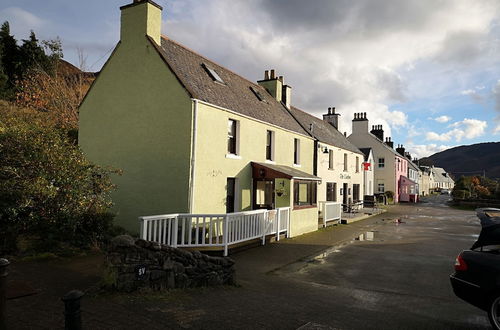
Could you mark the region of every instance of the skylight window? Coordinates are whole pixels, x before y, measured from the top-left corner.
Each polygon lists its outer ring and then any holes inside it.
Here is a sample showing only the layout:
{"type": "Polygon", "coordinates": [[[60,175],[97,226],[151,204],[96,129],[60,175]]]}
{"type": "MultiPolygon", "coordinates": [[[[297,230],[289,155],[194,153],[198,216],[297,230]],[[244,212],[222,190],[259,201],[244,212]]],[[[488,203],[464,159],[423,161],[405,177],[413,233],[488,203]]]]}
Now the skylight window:
{"type": "Polygon", "coordinates": [[[225,84],[221,77],[219,76],[215,70],[205,64],[203,64],[203,66],[204,68],[213,80],[223,84],[225,84]]]}
{"type": "Polygon", "coordinates": [[[260,101],[264,101],[264,99],[261,93],[252,86],[250,86],[250,88],[251,90],[260,101]]]}

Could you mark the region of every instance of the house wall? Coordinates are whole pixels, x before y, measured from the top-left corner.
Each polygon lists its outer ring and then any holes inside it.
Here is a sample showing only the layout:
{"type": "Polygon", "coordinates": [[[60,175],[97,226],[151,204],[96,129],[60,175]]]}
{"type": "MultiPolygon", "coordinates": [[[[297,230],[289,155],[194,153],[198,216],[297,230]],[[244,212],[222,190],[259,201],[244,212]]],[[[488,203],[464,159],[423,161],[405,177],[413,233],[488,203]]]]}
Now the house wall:
{"type": "MultiPolygon", "coordinates": [[[[227,178],[237,178],[237,201],[236,210],[251,210],[253,201],[252,190],[253,183],[251,161],[266,163],[266,131],[270,130],[275,132],[274,164],[294,167],[294,139],[298,138],[300,142],[300,165],[295,168],[310,174],[313,174],[313,158],[314,142],[312,138],[282,129],[199,101],[197,111],[197,125],[195,163],[193,213],[226,213],[227,178]],[[229,119],[237,120],[239,124],[239,153],[237,157],[227,155],[227,128],[229,119]]],[[[313,207],[309,212],[302,210],[297,212],[292,210],[291,233],[297,235],[308,231],[317,230],[318,217],[317,207],[313,207]]],[[[287,203],[287,197],[275,201],[277,206],[290,206],[293,194],[289,180],[285,180],[290,192],[287,203]]]]}
{"type": "Polygon", "coordinates": [[[388,149],[383,143],[367,132],[354,132],[348,137],[349,141],[359,148],[372,148],[374,160],[374,193],[378,193],[378,184],[384,184],[385,190],[394,192],[395,202],[399,200],[397,192],[398,190],[398,181],[401,175],[404,175],[406,170],[397,170],[395,163],[395,154],[388,149]],[[378,163],[378,158],[385,158],[385,165],[383,168],[379,168],[378,163]]]}
{"type": "Polygon", "coordinates": [[[401,185],[402,177],[405,176],[406,178],[408,171],[408,161],[403,157],[395,156],[395,160],[394,164],[396,179],[396,189],[392,191],[396,192],[395,193],[394,198],[394,202],[397,202],[401,200],[404,201],[409,201],[409,192],[402,193],[401,189],[401,185]]]}
{"type": "Polygon", "coordinates": [[[123,170],[123,175],[112,178],[117,187],[111,196],[115,205],[114,210],[117,214],[115,223],[133,232],[139,232],[138,216],[188,211],[188,189],[189,185],[192,105],[190,97],[167,67],[144,34],[142,38],[120,43],[104,67],[80,107],[79,126],[79,144],[88,158],[99,165],[109,166],[123,170]]]}
{"type": "Polygon", "coordinates": [[[320,143],[322,148],[317,149],[318,155],[318,167],[317,176],[321,177],[322,183],[318,185],[318,201],[326,201],[326,182],[335,182],[337,185],[336,190],[337,202],[342,202],[342,197],[339,190],[343,187],[343,183],[347,183],[351,193],[348,197],[352,200],[353,192],[353,184],[360,184],[360,199],[362,200],[364,195],[363,182],[363,167],[364,155],[357,153],[324,143],[320,143]],[[322,153],[325,147],[333,151],[333,169],[329,169],[329,153],[322,153]],[[344,154],[348,154],[347,171],[344,171],[344,154]],[[356,169],[356,156],[358,159],[358,166],[356,169]]]}
{"type": "Polygon", "coordinates": [[[375,164],[374,162],[373,153],[370,153],[370,155],[367,161],[370,165],[369,169],[365,171],[363,171],[363,179],[364,191],[364,195],[374,195],[374,168],[375,164]]]}

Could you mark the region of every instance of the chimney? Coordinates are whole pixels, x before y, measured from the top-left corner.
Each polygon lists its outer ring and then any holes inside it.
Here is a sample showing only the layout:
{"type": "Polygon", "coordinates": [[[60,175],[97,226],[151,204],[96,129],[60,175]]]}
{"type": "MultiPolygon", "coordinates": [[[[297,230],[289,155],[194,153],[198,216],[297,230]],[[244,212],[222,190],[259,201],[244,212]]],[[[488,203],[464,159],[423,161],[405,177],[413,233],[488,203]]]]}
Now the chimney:
{"type": "Polygon", "coordinates": [[[369,132],[376,136],[379,140],[383,142],[384,137],[384,133],[382,125],[373,125],[372,128],[373,129],[369,132]]]}
{"type": "Polygon", "coordinates": [[[135,45],[145,42],[145,37],[148,36],[154,40],[159,46],[161,42],[161,21],[162,7],[151,0],[134,0],[133,3],[120,7],[121,13],[121,21],[120,40],[122,44],[128,44],[135,45]]]}
{"type": "Polygon", "coordinates": [[[354,113],[354,118],[352,121],[352,134],[367,134],[368,132],[368,120],[366,114],[366,112],[362,113],[354,113]]]}
{"type": "Polygon", "coordinates": [[[405,147],[404,149],[403,145],[398,145],[398,148],[397,146],[396,150],[401,156],[405,157],[405,147]]]}
{"type": "Polygon", "coordinates": [[[286,95],[287,94],[291,94],[291,86],[283,86],[283,77],[276,77],[274,68],[270,70],[270,75],[268,74],[268,70],[266,70],[264,76],[264,80],[257,81],[258,84],[266,89],[271,96],[272,96],[279,102],[283,101],[283,103],[289,107],[290,101],[290,95],[286,95]],[[285,93],[285,97],[283,97],[283,91],[285,93]]]}
{"type": "Polygon", "coordinates": [[[412,160],[411,155],[409,152],[405,152],[405,157],[411,161],[412,160]]]}
{"type": "Polygon", "coordinates": [[[327,122],[331,125],[336,129],[338,130],[339,128],[339,118],[340,114],[335,113],[335,107],[329,107],[328,110],[327,114],[323,114],[323,120],[327,122]]]}
{"type": "Polygon", "coordinates": [[[281,81],[282,87],[282,102],[289,110],[291,106],[291,86],[287,85],[284,84],[284,81],[283,76],[280,76],[279,79],[281,81]]]}
{"type": "Polygon", "coordinates": [[[391,137],[387,137],[385,141],[385,144],[391,148],[393,148],[393,140],[392,142],[391,137]]]}

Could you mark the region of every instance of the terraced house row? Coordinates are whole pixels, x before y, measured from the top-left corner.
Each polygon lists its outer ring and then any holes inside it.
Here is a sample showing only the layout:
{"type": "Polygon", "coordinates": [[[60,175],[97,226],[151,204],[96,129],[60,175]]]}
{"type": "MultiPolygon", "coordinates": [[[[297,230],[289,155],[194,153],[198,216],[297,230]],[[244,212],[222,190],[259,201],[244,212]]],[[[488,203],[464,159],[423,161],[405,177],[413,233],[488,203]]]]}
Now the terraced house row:
{"type": "Polygon", "coordinates": [[[274,70],[265,71],[262,81],[254,83],[204,57],[161,34],[161,7],[150,0],[136,0],[131,4],[121,7],[121,39],[80,106],[79,143],[89,159],[100,164],[122,169],[124,175],[113,178],[118,188],[113,195],[118,224],[136,233],[139,229],[138,217],[159,214],[231,214],[235,212],[265,209],[289,208],[289,235],[294,236],[318,229],[318,202],[331,201],[348,205],[362,200],[378,191],[393,190],[401,201],[412,192],[398,188],[408,168],[408,160],[383,143],[365,143],[355,134],[364,130],[365,137],[374,141],[365,114],[357,114],[353,122],[353,134],[348,138],[338,131],[338,115],[331,106],[321,120],[291,105],[292,89],[274,70]]]}

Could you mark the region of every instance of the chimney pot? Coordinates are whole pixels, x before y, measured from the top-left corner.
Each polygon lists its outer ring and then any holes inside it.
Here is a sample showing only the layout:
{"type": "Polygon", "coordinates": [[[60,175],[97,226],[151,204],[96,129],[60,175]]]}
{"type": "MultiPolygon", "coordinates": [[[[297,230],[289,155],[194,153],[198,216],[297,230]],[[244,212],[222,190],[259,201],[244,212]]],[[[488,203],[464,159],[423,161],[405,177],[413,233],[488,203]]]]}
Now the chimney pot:
{"type": "Polygon", "coordinates": [[[335,107],[330,108],[332,109],[332,114],[335,114],[335,107]]]}
{"type": "Polygon", "coordinates": [[[269,70],[265,70],[264,77],[265,80],[269,80],[269,70]]]}
{"type": "Polygon", "coordinates": [[[275,79],[275,71],[276,70],[272,69],[270,71],[270,79],[275,79]]]}

